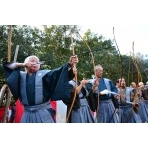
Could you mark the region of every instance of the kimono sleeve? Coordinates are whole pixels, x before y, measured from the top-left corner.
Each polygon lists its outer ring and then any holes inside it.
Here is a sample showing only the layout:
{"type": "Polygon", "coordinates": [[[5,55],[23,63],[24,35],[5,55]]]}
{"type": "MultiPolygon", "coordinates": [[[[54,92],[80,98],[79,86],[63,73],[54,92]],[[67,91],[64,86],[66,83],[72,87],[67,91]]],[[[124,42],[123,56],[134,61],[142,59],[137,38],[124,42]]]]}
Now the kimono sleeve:
{"type": "Polygon", "coordinates": [[[4,63],[3,68],[6,78],[6,83],[10,89],[13,96],[15,100],[19,98],[20,96],[20,91],[19,87],[20,81],[20,70],[21,69],[17,68],[13,70],[10,69],[5,66],[5,65],[4,63]]]}
{"type": "Polygon", "coordinates": [[[69,76],[71,71],[68,71],[68,65],[69,67],[68,63],[56,69],[54,69],[52,70],[43,77],[44,85],[46,89],[44,91],[44,96],[46,96],[46,98],[53,98],[51,99],[55,101],[59,100],[62,100],[66,98],[66,99],[70,98],[69,88],[69,84],[70,76],[69,76]]]}
{"type": "Polygon", "coordinates": [[[91,111],[95,112],[97,110],[98,100],[98,94],[97,96],[94,92],[93,94],[92,85],[92,83],[88,83],[87,85],[86,83],[86,87],[89,93],[87,97],[88,103],[90,107],[91,111]]]}
{"type": "MultiPolygon", "coordinates": [[[[111,96],[113,103],[115,107],[115,108],[119,108],[119,104],[117,99],[115,98],[113,94],[110,94],[113,96],[111,96]]],[[[117,93],[118,95],[118,90],[116,86],[110,81],[109,80],[110,84],[112,93],[113,92],[117,93]]]]}
{"type": "MultiPolygon", "coordinates": [[[[70,107],[72,103],[74,98],[74,92],[75,94],[74,89],[74,87],[70,84],[69,84],[70,98],[67,98],[66,100],[66,98],[62,100],[65,105],[67,105],[68,109],[70,107]]],[[[76,94],[75,103],[74,101],[73,109],[79,109],[80,107],[80,101],[79,96],[80,95],[76,94]]]]}

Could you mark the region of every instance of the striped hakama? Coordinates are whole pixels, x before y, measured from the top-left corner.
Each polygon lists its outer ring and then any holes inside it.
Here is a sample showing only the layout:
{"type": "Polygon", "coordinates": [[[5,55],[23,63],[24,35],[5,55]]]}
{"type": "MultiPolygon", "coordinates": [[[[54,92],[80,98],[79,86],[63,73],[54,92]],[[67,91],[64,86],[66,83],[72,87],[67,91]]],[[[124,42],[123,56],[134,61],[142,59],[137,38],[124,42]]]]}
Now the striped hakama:
{"type": "Polygon", "coordinates": [[[94,123],[94,119],[91,111],[87,101],[84,97],[83,99],[80,99],[80,108],[78,109],[73,109],[70,116],[69,121],[71,123],[94,123]]]}
{"type": "Polygon", "coordinates": [[[132,108],[132,105],[130,104],[128,104],[124,106],[120,106],[119,109],[119,119],[120,123],[141,123],[142,121],[139,115],[140,114],[135,113],[132,108]]]}
{"type": "Polygon", "coordinates": [[[100,100],[97,118],[97,122],[100,123],[118,123],[119,121],[118,115],[116,111],[113,103],[111,99],[107,99],[109,100],[100,100]]]}

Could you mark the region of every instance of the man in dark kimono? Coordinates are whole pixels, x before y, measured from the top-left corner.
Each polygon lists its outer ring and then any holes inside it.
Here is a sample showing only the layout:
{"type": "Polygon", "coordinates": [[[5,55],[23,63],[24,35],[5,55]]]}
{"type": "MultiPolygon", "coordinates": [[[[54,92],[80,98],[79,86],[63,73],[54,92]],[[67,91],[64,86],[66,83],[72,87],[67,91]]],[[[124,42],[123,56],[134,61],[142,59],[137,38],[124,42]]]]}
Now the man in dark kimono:
{"type": "Polygon", "coordinates": [[[70,58],[70,62],[56,69],[50,70],[38,70],[40,69],[40,65],[39,58],[33,55],[26,58],[24,63],[5,63],[3,66],[5,74],[7,78],[7,80],[6,81],[13,95],[13,96],[16,100],[19,98],[24,107],[24,111],[23,115],[21,119],[21,122],[26,123],[54,123],[54,118],[53,120],[54,113],[51,107],[49,99],[56,100],[60,100],[71,97],[70,96],[69,91],[69,80],[73,79],[74,75],[72,70],[73,64],[77,64],[78,60],[77,56],[71,56],[70,58]],[[21,66],[25,68],[25,72],[20,70],[21,66]]]}
{"type": "Polygon", "coordinates": [[[92,94],[88,97],[89,104],[92,110],[96,112],[96,122],[99,123],[118,123],[119,121],[119,120],[116,108],[118,108],[118,99],[117,101],[118,95],[118,91],[116,87],[112,82],[111,80],[107,79],[102,77],[103,73],[103,67],[99,64],[95,66],[95,79],[90,80],[90,84],[87,85],[88,90],[90,88],[89,92],[92,90],[92,91],[93,92],[88,94],[92,94]]]}

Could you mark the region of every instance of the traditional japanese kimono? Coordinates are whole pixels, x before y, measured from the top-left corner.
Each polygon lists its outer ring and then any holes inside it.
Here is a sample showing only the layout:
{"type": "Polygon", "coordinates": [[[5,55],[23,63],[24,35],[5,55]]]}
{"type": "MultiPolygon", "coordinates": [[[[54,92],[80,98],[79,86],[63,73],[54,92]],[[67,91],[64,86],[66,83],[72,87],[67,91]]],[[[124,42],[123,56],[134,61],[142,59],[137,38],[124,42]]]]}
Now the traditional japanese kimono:
{"type": "Polygon", "coordinates": [[[142,122],[140,117],[138,113],[139,107],[138,103],[139,104],[137,97],[136,99],[134,99],[134,98],[136,91],[134,91],[134,88],[128,87],[124,88],[126,89],[119,89],[119,93],[121,97],[120,98],[119,105],[120,103],[119,108],[119,118],[121,123],[140,123],[142,122]],[[136,102],[137,104],[133,109],[132,102],[135,100],[135,104],[136,102]]]}
{"type": "Polygon", "coordinates": [[[68,63],[58,68],[50,71],[48,70],[40,70],[35,73],[34,72],[31,76],[25,72],[22,71],[18,68],[13,70],[8,68],[8,64],[4,64],[4,71],[6,75],[7,79],[6,81],[13,95],[13,96],[16,100],[19,98],[21,103],[24,107],[24,112],[22,117],[21,122],[26,123],[46,123],[44,122],[50,123],[54,123],[54,113],[51,107],[49,99],[50,100],[52,97],[52,100],[61,100],[67,98],[67,100],[70,96],[69,89],[69,80],[73,79],[73,71],[71,70],[68,71],[69,64],[68,63]]]}
{"type": "MultiPolygon", "coordinates": [[[[80,92],[76,96],[76,100],[73,107],[70,115],[69,118],[68,122],[71,123],[94,123],[94,118],[92,114],[91,110],[88,104],[86,97],[88,96],[88,92],[86,88],[83,86],[80,92]]],[[[71,99],[70,101],[64,100],[63,101],[67,106],[68,107],[67,110],[67,114],[69,111],[69,109],[72,103],[74,95],[75,86],[75,82],[76,81],[73,80],[69,81],[69,86],[71,99]]],[[[78,86],[80,83],[81,82],[78,82],[78,86]]]]}
{"type": "Polygon", "coordinates": [[[140,100],[139,113],[139,114],[141,118],[142,122],[148,122],[148,88],[144,88],[146,89],[142,90],[142,96],[140,100]]]}
{"type": "MultiPolygon", "coordinates": [[[[111,92],[116,93],[118,93],[118,91],[116,87],[114,85],[110,80],[105,78],[101,78],[99,82],[99,84],[98,88],[94,93],[94,94],[89,97],[89,103],[91,106],[92,111],[95,111],[96,113],[96,118],[98,123],[117,123],[119,122],[119,118],[117,112],[118,104],[115,98],[114,97],[115,94],[110,94],[112,93],[101,95],[100,96],[100,92],[107,89],[108,90],[111,92]],[[99,93],[99,97],[98,99],[98,95],[99,93]],[[98,102],[99,99],[99,103],[98,102]],[[99,106],[97,105],[99,104],[99,106]]],[[[90,86],[89,84],[87,87],[90,87],[89,92],[92,87],[93,83],[92,81],[90,86]]]]}

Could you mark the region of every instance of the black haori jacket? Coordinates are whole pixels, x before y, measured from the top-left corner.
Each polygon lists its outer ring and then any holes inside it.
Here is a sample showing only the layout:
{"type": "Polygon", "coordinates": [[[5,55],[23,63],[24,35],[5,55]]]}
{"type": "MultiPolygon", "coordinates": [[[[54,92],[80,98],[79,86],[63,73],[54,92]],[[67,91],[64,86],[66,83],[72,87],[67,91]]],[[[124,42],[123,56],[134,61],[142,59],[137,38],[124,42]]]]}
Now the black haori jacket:
{"type": "MultiPolygon", "coordinates": [[[[45,100],[46,101],[47,101],[51,98],[53,100],[61,100],[67,98],[67,99],[70,98],[69,87],[69,80],[72,80],[74,76],[73,73],[72,69],[68,71],[69,64],[68,63],[58,68],[52,70],[46,74],[43,78],[43,93],[45,100]]],[[[22,69],[18,68],[14,69],[15,70],[10,69],[5,65],[10,63],[5,63],[3,64],[3,68],[6,78],[6,82],[8,85],[15,100],[16,98],[16,101],[19,97],[21,100],[20,85],[20,70],[22,69]]]]}

